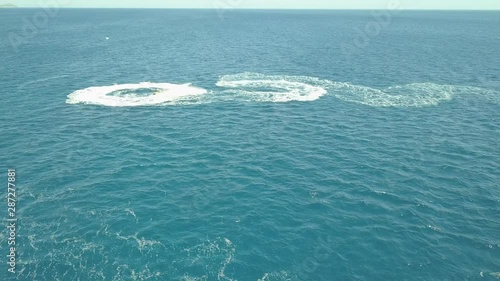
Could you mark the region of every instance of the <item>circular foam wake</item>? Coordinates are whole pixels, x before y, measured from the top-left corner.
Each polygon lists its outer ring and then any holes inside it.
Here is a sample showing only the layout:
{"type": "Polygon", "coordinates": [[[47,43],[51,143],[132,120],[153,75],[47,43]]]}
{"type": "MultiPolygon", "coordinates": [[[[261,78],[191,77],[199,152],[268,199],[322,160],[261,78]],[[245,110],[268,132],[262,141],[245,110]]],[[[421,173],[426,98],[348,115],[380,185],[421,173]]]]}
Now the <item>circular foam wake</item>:
{"type": "Polygon", "coordinates": [[[198,88],[186,83],[182,85],[166,83],[157,83],[143,82],[136,84],[124,84],[109,86],[91,87],[73,92],[68,97],[66,103],[71,104],[86,104],[106,106],[146,106],[174,104],[183,101],[187,101],[207,93],[205,89],[198,88]]]}
{"type": "Polygon", "coordinates": [[[302,101],[313,101],[318,99],[327,93],[325,86],[327,82],[316,78],[301,76],[267,75],[255,73],[242,73],[240,74],[223,76],[217,83],[216,86],[227,88],[223,93],[231,95],[232,98],[237,98],[245,100],[261,102],[279,102],[302,101]]]}

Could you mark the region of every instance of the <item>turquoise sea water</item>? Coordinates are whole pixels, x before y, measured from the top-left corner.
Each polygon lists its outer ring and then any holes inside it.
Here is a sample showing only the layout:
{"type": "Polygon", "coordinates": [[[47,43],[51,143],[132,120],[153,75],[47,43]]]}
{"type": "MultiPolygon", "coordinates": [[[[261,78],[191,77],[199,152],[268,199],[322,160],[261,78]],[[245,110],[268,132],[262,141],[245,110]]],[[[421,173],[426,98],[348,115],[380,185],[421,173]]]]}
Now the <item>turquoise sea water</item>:
{"type": "MultiPolygon", "coordinates": [[[[497,280],[500,276],[500,53],[500,12],[430,12],[402,11],[379,25],[370,11],[226,11],[221,19],[215,10],[61,10],[30,34],[25,24],[40,10],[14,9],[0,11],[0,76],[1,112],[0,157],[6,198],[7,168],[17,169],[17,274],[7,272],[8,231],[0,233],[0,280],[395,280],[497,280]],[[25,39],[13,42],[13,33],[25,39]]],[[[2,219],[7,218],[7,202],[3,200],[2,219]]]]}

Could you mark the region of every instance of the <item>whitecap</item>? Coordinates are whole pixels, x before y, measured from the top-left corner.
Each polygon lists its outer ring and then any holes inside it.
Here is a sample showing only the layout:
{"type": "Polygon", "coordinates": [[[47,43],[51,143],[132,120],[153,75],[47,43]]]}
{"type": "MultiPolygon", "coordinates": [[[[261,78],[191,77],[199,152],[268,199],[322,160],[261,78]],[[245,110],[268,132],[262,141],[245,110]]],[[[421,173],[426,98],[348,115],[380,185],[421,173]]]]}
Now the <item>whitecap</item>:
{"type": "Polygon", "coordinates": [[[136,84],[124,84],[108,86],[92,87],[78,90],[68,95],[66,103],[71,104],[84,104],[119,107],[142,106],[164,105],[175,104],[179,102],[192,100],[208,92],[204,89],[196,87],[189,84],[180,84],[160,83],[143,82],[136,84]]]}

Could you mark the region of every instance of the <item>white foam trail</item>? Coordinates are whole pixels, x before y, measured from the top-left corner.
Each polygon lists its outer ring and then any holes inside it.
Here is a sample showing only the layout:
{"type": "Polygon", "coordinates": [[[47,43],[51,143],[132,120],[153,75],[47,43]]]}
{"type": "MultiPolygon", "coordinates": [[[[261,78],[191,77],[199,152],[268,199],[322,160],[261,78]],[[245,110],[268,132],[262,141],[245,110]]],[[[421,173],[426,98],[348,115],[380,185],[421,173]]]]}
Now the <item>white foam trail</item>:
{"type": "Polygon", "coordinates": [[[305,76],[269,75],[245,72],[238,74],[222,76],[216,84],[220,88],[208,95],[206,90],[192,86],[188,84],[181,85],[165,83],[155,83],[145,82],[137,84],[127,84],[98,87],[92,87],[76,91],[68,96],[67,103],[72,104],[87,104],[107,106],[141,106],[186,104],[234,101],[257,102],[289,102],[293,101],[308,102],[317,100],[324,96],[329,94],[342,101],[376,107],[422,107],[435,106],[451,100],[456,96],[465,97],[480,97],[495,103],[500,103],[500,95],[499,91],[467,86],[442,85],[431,83],[418,83],[394,86],[380,89],[348,83],[336,82],[305,76]],[[148,90],[149,94],[144,94],[144,90],[148,90]]]}
{"type": "Polygon", "coordinates": [[[333,83],[331,90],[335,97],[344,101],[357,103],[377,107],[413,107],[434,106],[444,101],[450,101],[453,97],[453,87],[451,86],[428,83],[411,84],[400,86],[389,87],[384,89],[377,89],[369,87],[354,85],[347,83],[333,83]]]}
{"type": "Polygon", "coordinates": [[[233,98],[261,102],[276,102],[305,101],[313,101],[318,99],[327,93],[327,91],[324,86],[326,85],[325,81],[316,78],[301,76],[268,75],[256,73],[250,73],[249,72],[233,75],[227,75],[220,78],[216,85],[220,87],[229,88],[223,92],[233,98]]]}
{"type": "Polygon", "coordinates": [[[375,107],[420,107],[435,106],[451,100],[457,96],[472,96],[484,98],[496,103],[500,102],[500,95],[497,91],[467,86],[443,85],[432,83],[416,83],[404,85],[399,85],[380,89],[348,83],[336,82],[305,76],[270,75],[246,72],[233,75],[227,75],[220,78],[216,85],[223,88],[228,88],[218,94],[218,100],[240,100],[256,102],[279,102],[302,101],[315,101],[328,93],[343,101],[375,107]]]}
{"type": "Polygon", "coordinates": [[[491,90],[467,86],[442,85],[431,83],[417,83],[390,87],[382,89],[377,89],[369,87],[350,84],[351,83],[332,83],[332,87],[329,88],[329,92],[339,99],[347,102],[351,102],[376,107],[418,107],[435,106],[441,103],[452,100],[456,96],[481,96],[494,102],[499,96],[497,92],[491,90]]]}
{"type": "Polygon", "coordinates": [[[494,272],[490,273],[490,275],[498,279],[500,279],[500,272],[494,272]]]}
{"type": "Polygon", "coordinates": [[[205,89],[192,86],[189,84],[178,85],[180,84],[160,83],[143,82],[136,84],[123,84],[110,86],[92,87],[76,91],[67,96],[66,104],[85,104],[120,107],[161,105],[174,104],[177,102],[189,100],[208,93],[205,89]],[[146,95],[134,92],[134,90],[140,90],[145,89],[156,92],[156,94],[146,95]],[[122,95],[114,95],[112,94],[119,91],[127,91],[127,93],[122,95]]]}

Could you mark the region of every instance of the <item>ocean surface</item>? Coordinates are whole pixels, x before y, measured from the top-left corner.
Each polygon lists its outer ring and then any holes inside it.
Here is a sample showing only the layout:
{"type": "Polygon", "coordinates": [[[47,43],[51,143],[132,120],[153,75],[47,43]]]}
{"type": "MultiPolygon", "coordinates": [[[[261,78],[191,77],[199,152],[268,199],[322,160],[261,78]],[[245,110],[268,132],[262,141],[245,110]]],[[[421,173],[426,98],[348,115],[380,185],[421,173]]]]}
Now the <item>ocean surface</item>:
{"type": "Polygon", "coordinates": [[[7,169],[16,169],[17,206],[16,273],[8,272],[9,233],[5,227],[0,236],[0,280],[238,280],[242,281],[321,280],[499,280],[500,264],[500,12],[386,11],[379,15],[366,11],[124,10],[83,10],[1,9],[0,14],[0,161],[3,202],[0,206],[2,222],[7,226],[7,169]]]}

